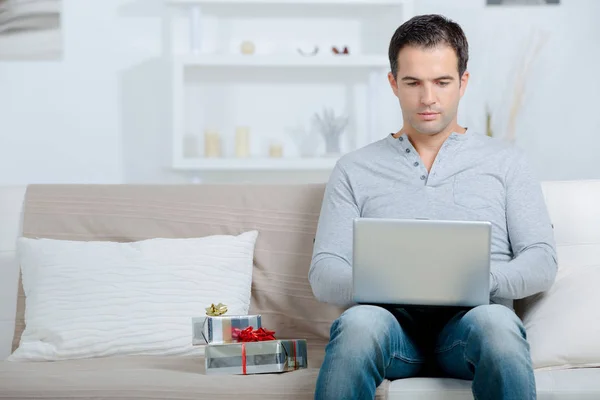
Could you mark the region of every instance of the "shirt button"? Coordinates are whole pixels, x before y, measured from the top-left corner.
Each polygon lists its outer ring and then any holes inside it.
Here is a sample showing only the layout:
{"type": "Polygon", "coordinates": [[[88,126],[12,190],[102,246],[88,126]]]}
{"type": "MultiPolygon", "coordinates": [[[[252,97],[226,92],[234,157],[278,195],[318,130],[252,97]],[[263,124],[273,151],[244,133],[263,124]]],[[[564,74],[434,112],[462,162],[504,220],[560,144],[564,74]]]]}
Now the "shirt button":
{"type": "Polygon", "coordinates": [[[410,153],[410,149],[406,149],[406,151],[405,149],[406,153],[410,153]]]}
{"type": "Polygon", "coordinates": [[[419,165],[418,161],[417,163],[416,161],[413,165],[416,167],[420,166],[419,165]]]}
{"type": "Polygon", "coordinates": [[[401,142],[405,139],[402,137],[403,136],[399,137],[399,141],[401,141],[401,142]]]}
{"type": "Polygon", "coordinates": [[[426,178],[425,174],[424,176],[423,174],[420,178],[421,180],[425,180],[426,178]]]}

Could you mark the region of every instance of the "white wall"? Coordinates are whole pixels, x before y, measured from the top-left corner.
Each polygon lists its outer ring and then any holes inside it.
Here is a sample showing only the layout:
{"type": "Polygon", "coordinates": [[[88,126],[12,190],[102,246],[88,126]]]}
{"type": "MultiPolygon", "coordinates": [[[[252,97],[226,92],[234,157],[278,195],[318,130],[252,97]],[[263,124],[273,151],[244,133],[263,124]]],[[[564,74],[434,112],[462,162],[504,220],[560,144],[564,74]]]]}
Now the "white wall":
{"type": "MultiPolygon", "coordinates": [[[[419,13],[440,12],[456,20],[463,26],[470,41],[471,51],[470,69],[472,80],[462,104],[462,123],[482,129],[485,125],[485,104],[489,103],[493,110],[506,112],[499,118],[505,118],[513,89],[512,79],[514,75],[515,58],[535,29],[548,33],[548,40],[539,57],[532,65],[521,114],[517,124],[516,143],[527,151],[541,178],[545,180],[600,178],[600,158],[596,155],[600,149],[600,119],[594,117],[600,104],[597,95],[600,91],[600,81],[595,79],[600,63],[600,46],[597,39],[600,35],[600,28],[595,20],[600,14],[600,2],[593,0],[561,0],[561,6],[537,7],[493,7],[481,8],[482,0],[465,0],[450,2],[443,0],[420,1],[419,13]]],[[[502,119],[496,128],[503,128],[502,119]]]]}
{"type": "Polygon", "coordinates": [[[119,72],[142,61],[157,51],[160,23],[155,19],[134,19],[123,16],[122,6],[129,2],[121,0],[64,0],[63,27],[65,60],[53,62],[0,62],[0,184],[73,182],[106,183],[122,182],[123,178],[119,89],[119,72]]]}
{"type": "MultiPolygon", "coordinates": [[[[13,184],[57,182],[115,183],[122,182],[183,182],[192,180],[195,174],[177,174],[169,170],[170,148],[168,125],[163,112],[166,102],[167,86],[152,60],[159,55],[161,36],[160,8],[158,0],[64,0],[65,60],[55,62],[0,62],[0,184],[13,184]]],[[[600,82],[594,74],[600,62],[600,48],[597,44],[600,28],[591,18],[600,14],[600,2],[593,0],[563,0],[560,7],[518,9],[510,17],[506,10],[483,8],[484,0],[417,0],[417,13],[441,12],[463,24],[471,43],[471,70],[473,77],[461,107],[460,122],[474,129],[483,129],[486,100],[496,108],[507,101],[499,98],[510,77],[510,58],[503,59],[503,55],[510,55],[532,26],[544,27],[552,34],[533,71],[517,134],[517,144],[526,149],[543,179],[600,178],[600,167],[594,157],[600,146],[600,120],[595,117],[600,82]]],[[[325,179],[326,175],[316,173],[299,176],[279,173],[262,177],[280,181],[325,179]]],[[[210,177],[217,180],[258,179],[255,174],[221,174],[210,177]]]]}

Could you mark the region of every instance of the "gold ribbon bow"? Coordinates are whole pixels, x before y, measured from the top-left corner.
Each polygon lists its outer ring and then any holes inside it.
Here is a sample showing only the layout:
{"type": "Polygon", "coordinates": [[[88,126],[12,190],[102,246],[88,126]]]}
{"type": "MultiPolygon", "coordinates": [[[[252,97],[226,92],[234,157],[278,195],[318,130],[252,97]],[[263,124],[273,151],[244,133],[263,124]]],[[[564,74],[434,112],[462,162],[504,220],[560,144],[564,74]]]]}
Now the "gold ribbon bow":
{"type": "Polygon", "coordinates": [[[219,316],[225,314],[228,310],[226,305],[221,303],[217,304],[218,305],[211,304],[211,306],[206,308],[206,315],[211,316],[219,316]]]}

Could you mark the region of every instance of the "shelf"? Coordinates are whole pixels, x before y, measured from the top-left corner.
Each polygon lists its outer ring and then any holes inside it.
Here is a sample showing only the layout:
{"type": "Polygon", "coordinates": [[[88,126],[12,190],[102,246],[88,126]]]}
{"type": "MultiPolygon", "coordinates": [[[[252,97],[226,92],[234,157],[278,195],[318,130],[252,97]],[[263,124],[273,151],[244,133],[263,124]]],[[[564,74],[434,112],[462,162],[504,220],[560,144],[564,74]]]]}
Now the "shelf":
{"type": "Polygon", "coordinates": [[[322,5],[326,6],[337,5],[345,6],[352,5],[377,6],[379,5],[388,6],[397,6],[407,2],[407,0],[166,0],[168,4],[177,5],[259,5],[263,4],[272,5],[322,5]]]}
{"type": "Polygon", "coordinates": [[[290,171],[294,170],[299,171],[325,171],[333,168],[338,159],[337,157],[321,157],[317,158],[209,158],[187,159],[178,159],[174,166],[175,170],[220,171],[255,171],[259,170],[284,171],[290,171]]]}
{"type": "Polygon", "coordinates": [[[355,55],[323,56],[279,55],[197,55],[176,57],[181,66],[190,67],[313,67],[317,68],[324,67],[349,68],[389,68],[389,62],[386,56],[355,55]]]}
{"type": "MultiPolygon", "coordinates": [[[[397,125],[397,103],[390,101],[386,75],[390,67],[387,53],[390,36],[402,22],[413,16],[415,0],[161,0],[166,7],[163,36],[166,73],[170,75],[170,106],[172,146],[171,169],[179,171],[195,171],[198,176],[215,172],[289,172],[331,172],[339,157],[302,158],[294,152],[283,158],[268,158],[268,154],[255,153],[257,157],[239,159],[225,153],[223,158],[185,158],[189,144],[186,135],[199,135],[207,127],[215,127],[225,134],[224,139],[230,144],[235,126],[242,125],[268,136],[283,132],[293,125],[310,125],[309,117],[325,107],[353,115],[353,127],[347,131],[347,152],[377,140],[371,136],[397,125]],[[245,39],[256,43],[256,53],[248,55],[242,54],[240,45],[245,39]],[[319,52],[314,56],[303,56],[295,48],[307,51],[314,43],[320,46],[319,52]],[[349,46],[350,55],[334,54],[330,48],[334,46],[349,46]]],[[[288,138],[282,146],[294,145],[292,138],[288,138]]]]}

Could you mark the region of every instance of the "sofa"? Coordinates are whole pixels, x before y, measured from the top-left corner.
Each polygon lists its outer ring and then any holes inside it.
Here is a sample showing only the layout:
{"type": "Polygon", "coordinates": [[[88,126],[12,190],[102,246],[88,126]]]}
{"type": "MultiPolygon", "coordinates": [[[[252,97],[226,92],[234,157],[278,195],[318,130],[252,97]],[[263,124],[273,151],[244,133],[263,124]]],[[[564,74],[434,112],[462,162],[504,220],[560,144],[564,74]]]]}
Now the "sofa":
{"type": "MultiPolygon", "coordinates": [[[[253,228],[260,232],[255,248],[250,313],[262,315],[263,325],[277,332],[280,337],[306,338],[308,342],[308,368],[280,374],[211,376],[205,374],[203,357],[185,357],[120,356],[49,362],[0,362],[0,399],[247,399],[311,399],[332,321],[344,310],[317,301],[313,295],[307,277],[324,188],[324,184],[282,185],[235,184],[231,185],[36,185],[0,188],[0,277],[4,288],[3,303],[15,308],[14,320],[2,325],[5,338],[7,329],[12,329],[12,351],[17,347],[25,325],[26,301],[15,258],[14,244],[17,236],[69,240],[131,242],[151,238],[181,238],[223,234],[234,235],[253,228]]],[[[581,268],[600,263],[600,181],[543,182],[543,188],[554,226],[558,247],[559,265],[581,268]]],[[[539,400],[600,399],[600,368],[595,368],[595,360],[566,360],[569,355],[561,354],[564,365],[535,369],[539,400]]],[[[472,399],[469,381],[441,378],[411,378],[391,382],[386,380],[378,388],[376,398],[395,400],[411,399],[444,400],[472,399]]],[[[545,302],[553,300],[542,295],[516,302],[515,307],[520,316],[543,311],[545,302]]],[[[555,348],[562,343],[550,334],[540,337],[540,321],[530,324],[536,340],[532,348],[555,348]]],[[[571,326],[571,332],[586,328],[582,326],[571,326]]],[[[590,358],[599,352],[590,346],[590,358]]],[[[576,313],[569,315],[570,321],[576,321],[576,313]]],[[[598,314],[587,317],[598,321],[598,314]]]]}

